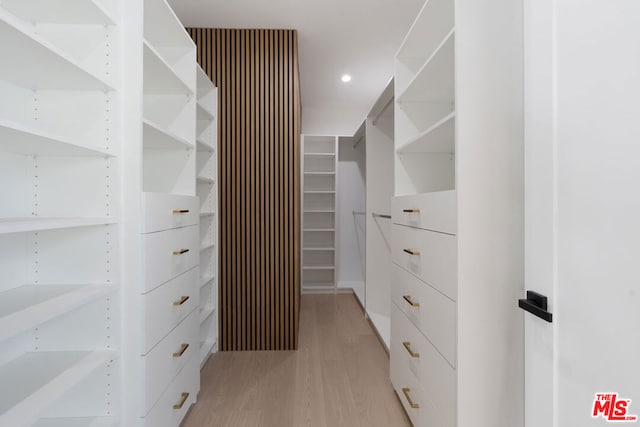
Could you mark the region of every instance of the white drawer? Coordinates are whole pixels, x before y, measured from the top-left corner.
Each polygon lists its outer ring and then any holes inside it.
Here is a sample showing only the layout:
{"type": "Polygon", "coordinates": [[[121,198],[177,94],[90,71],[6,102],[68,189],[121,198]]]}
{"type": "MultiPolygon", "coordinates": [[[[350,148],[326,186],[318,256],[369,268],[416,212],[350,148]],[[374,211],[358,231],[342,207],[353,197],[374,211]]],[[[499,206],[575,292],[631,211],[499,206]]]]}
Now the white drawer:
{"type": "Polygon", "coordinates": [[[143,354],[145,354],[199,305],[200,294],[198,284],[199,272],[198,268],[193,268],[143,296],[144,318],[144,329],[143,354]]]}
{"type": "Polygon", "coordinates": [[[196,402],[197,395],[199,391],[199,365],[197,361],[197,357],[193,357],[164,392],[156,404],[148,414],[143,419],[143,427],[175,427],[180,425],[190,406],[196,402]]]}
{"type": "Polygon", "coordinates": [[[425,401],[423,391],[417,378],[408,368],[398,356],[398,352],[394,351],[394,347],[392,343],[390,358],[390,378],[393,386],[399,398],[414,427],[422,426],[421,420],[423,413],[429,410],[425,401]]]}
{"type": "Polygon", "coordinates": [[[415,394],[424,404],[429,406],[430,410],[421,412],[421,425],[443,427],[455,427],[456,411],[456,372],[394,304],[392,304],[391,325],[391,363],[397,365],[399,371],[401,366],[409,371],[416,379],[420,391],[415,394]]]}
{"type": "Polygon", "coordinates": [[[392,200],[392,222],[399,224],[453,234],[457,234],[457,227],[456,190],[443,191],[407,196],[394,197],[392,200]]]}
{"type": "Polygon", "coordinates": [[[166,337],[146,355],[142,356],[145,381],[145,401],[144,414],[148,413],[161,395],[174,378],[190,359],[196,360],[199,353],[199,319],[197,310],[192,313],[166,337]]]}
{"type": "Polygon", "coordinates": [[[184,272],[198,265],[199,259],[199,228],[198,225],[174,229],[143,235],[144,247],[145,280],[143,293],[148,292],[184,272]]]}
{"type": "Polygon", "coordinates": [[[199,198],[193,196],[173,195],[157,193],[143,193],[143,204],[144,220],[142,228],[142,233],[147,233],[198,224],[199,220],[199,198]]]}
{"type": "Polygon", "coordinates": [[[392,263],[391,289],[392,299],[398,307],[404,312],[406,316],[433,344],[444,357],[455,367],[456,359],[456,303],[416,277],[392,263]]]}
{"type": "Polygon", "coordinates": [[[393,224],[391,244],[393,260],[400,266],[414,274],[453,300],[457,299],[457,238],[450,235],[393,224]]]}

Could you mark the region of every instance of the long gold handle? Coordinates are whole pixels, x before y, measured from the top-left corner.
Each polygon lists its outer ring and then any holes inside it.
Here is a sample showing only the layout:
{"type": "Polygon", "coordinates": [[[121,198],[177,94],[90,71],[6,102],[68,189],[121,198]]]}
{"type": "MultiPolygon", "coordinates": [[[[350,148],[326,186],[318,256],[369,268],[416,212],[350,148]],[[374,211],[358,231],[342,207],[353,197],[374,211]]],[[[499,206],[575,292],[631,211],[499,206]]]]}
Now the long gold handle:
{"type": "Polygon", "coordinates": [[[420,307],[420,304],[413,301],[410,295],[406,295],[402,297],[404,298],[403,299],[409,304],[413,307],[420,307]]]}
{"type": "Polygon", "coordinates": [[[179,299],[181,300],[175,301],[173,302],[173,306],[180,306],[184,304],[184,303],[190,299],[190,296],[183,296],[179,299]]]}
{"type": "Polygon", "coordinates": [[[420,254],[420,252],[415,250],[409,249],[403,249],[404,252],[414,256],[419,256],[420,254]]]}
{"type": "Polygon", "coordinates": [[[189,249],[180,249],[182,250],[174,251],[173,250],[173,255],[181,255],[185,253],[189,252],[189,249]]]}
{"type": "Polygon", "coordinates": [[[181,398],[180,402],[174,405],[173,404],[173,409],[176,410],[181,410],[189,396],[189,394],[188,392],[184,392],[181,394],[181,398]]]}
{"type": "Polygon", "coordinates": [[[189,347],[189,344],[187,343],[183,343],[181,346],[180,350],[177,352],[173,353],[173,357],[176,358],[178,358],[182,356],[189,347]]]}
{"type": "Polygon", "coordinates": [[[403,209],[403,212],[406,213],[420,213],[420,209],[403,209]]]}
{"type": "Polygon", "coordinates": [[[408,340],[407,342],[403,342],[403,345],[412,358],[420,358],[420,354],[415,352],[411,349],[411,344],[408,340]]]}
{"type": "Polygon", "coordinates": [[[185,214],[190,212],[190,210],[173,210],[172,213],[175,214],[185,214]]]}
{"type": "Polygon", "coordinates": [[[415,403],[412,399],[410,395],[410,388],[402,388],[402,391],[411,408],[416,409],[417,409],[420,407],[418,403],[415,403]]]}

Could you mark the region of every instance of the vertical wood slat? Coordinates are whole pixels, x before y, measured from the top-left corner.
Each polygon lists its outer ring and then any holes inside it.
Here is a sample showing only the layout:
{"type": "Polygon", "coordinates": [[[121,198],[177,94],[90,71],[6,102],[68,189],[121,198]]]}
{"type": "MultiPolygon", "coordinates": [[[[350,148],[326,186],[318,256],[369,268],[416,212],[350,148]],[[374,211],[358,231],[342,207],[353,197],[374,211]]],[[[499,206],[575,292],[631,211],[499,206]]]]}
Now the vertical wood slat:
{"type": "Polygon", "coordinates": [[[218,110],[219,232],[219,347],[221,351],[256,350],[283,350],[296,349],[298,345],[300,266],[300,203],[299,160],[300,102],[296,32],[292,30],[251,30],[187,28],[198,48],[197,59],[219,90],[218,110]]]}

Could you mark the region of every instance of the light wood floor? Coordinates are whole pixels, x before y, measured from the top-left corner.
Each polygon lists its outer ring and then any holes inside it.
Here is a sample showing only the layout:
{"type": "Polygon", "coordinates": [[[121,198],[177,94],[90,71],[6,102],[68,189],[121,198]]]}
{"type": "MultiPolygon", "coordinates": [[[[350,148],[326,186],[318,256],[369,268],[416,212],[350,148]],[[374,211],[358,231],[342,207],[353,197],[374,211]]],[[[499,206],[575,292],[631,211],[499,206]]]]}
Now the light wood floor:
{"type": "Polygon", "coordinates": [[[202,372],[201,389],[198,400],[183,423],[182,427],[236,426],[298,427],[303,426],[366,426],[397,427],[410,425],[389,381],[388,357],[352,295],[303,295],[300,316],[300,343],[298,351],[275,352],[224,352],[213,355],[202,372]]]}

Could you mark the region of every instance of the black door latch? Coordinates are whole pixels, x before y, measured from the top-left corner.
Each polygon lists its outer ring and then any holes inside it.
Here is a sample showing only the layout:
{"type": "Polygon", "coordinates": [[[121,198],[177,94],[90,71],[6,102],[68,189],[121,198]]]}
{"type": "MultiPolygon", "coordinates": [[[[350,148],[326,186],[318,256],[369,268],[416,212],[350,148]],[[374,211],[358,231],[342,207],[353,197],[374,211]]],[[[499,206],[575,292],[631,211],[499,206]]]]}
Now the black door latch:
{"type": "Polygon", "coordinates": [[[519,307],[544,320],[550,323],[552,322],[552,313],[547,311],[547,297],[533,291],[527,291],[527,299],[519,299],[519,307]]]}

